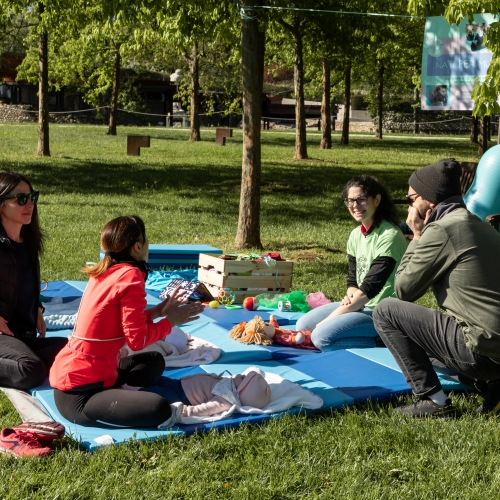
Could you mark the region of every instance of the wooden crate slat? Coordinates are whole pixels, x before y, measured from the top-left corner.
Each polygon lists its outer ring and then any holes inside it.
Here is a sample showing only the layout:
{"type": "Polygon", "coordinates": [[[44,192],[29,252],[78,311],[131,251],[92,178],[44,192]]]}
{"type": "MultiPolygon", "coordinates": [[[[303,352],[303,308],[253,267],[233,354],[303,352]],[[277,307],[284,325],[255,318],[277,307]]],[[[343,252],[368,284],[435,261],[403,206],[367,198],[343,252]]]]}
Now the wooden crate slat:
{"type": "Polygon", "coordinates": [[[233,273],[252,272],[270,272],[282,274],[291,274],[293,271],[293,261],[277,261],[275,266],[272,267],[267,265],[265,261],[245,261],[227,260],[219,259],[216,254],[200,254],[199,263],[200,267],[207,267],[211,266],[218,271],[225,274],[233,273]]]}
{"type": "Polygon", "coordinates": [[[218,287],[241,288],[291,288],[292,277],[290,275],[278,276],[227,276],[216,272],[210,271],[200,268],[198,271],[198,279],[203,282],[207,282],[218,287]]]}
{"type": "MultiPolygon", "coordinates": [[[[246,297],[254,297],[261,293],[267,293],[272,295],[278,293],[284,293],[282,292],[262,291],[250,290],[245,291],[236,291],[234,292],[236,296],[235,303],[241,304],[246,297]]],[[[217,299],[218,291],[219,293],[219,288],[207,284],[207,287],[212,295],[217,299]]]]}
{"type": "Polygon", "coordinates": [[[280,276],[276,277],[272,276],[225,276],[223,282],[223,287],[236,288],[290,288],[291,284],[291,276],[280,276]]]}

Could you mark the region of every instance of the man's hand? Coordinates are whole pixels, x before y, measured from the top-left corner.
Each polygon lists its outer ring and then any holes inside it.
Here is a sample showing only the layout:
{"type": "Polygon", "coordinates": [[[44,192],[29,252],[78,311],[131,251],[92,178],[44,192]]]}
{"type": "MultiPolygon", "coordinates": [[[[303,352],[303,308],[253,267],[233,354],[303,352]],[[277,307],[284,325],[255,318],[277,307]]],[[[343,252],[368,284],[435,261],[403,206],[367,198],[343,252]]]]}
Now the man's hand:
{"type": "Polygon", "coordinates": [[[37,323],[36,327],[38,332],[39,332],[39,338],[44,338],[46,334],[46,325],[41,308],[39,308],[38,311],[37,323]]]}
{"type": "Polygon", "coordinates": [[[408,216],[406,222],[412,230],[414,234],[412,239],[416,240],[420,239],[423,228],[426,223],[427,222],[432,211],[431,209],[428,209],[425,216],[425,219],[422,219],[418,209],[412,206],[409,206],[408,211],[408,216]]]}
{"type": "Polygon", "coordinates": [[[10,330],[8,327],[7,323],[8,323],[4,318],[0,316],[0,335],[4,334],[2,335],[14,336],[14,335],[10,330]]]}

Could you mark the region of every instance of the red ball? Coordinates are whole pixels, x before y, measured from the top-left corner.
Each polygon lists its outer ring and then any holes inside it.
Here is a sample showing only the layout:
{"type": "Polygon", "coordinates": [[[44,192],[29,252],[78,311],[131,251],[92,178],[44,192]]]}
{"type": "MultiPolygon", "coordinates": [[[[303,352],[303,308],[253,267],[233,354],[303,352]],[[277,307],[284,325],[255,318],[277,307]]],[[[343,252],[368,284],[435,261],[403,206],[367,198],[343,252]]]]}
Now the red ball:
{"type": "Polygon", "coordinates": [[[250,311],[257,310],[259,306],[259,300],[253,297],[248,297],[243,300],[243,307],[248,310],[250,311]]]}

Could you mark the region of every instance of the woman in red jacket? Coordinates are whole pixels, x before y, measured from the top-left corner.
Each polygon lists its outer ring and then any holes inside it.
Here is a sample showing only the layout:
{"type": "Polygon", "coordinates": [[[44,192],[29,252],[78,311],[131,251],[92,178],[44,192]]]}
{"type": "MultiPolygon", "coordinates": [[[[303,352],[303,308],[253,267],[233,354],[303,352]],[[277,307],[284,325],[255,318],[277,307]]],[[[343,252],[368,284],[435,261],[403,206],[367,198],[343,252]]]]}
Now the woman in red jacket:
{"type": "Polygon", "coordinates": [[[164,358],[158,353],[141,353],[120,359],[119,352],[126,342],[132,350],[139,350],[163,338],[170,333],[172,327],[196,319],[204,307],[199,303],[187,304],[177,291],[163,302],[146,311],[145,278],[147,274],[148,242],[143,221],[138,216],[123,216],[108,222],[101,235],[101,245],[105,252],[105,258],[95,266],[82,269],[90,276],[80,307],[73,333],[69,338],[68,344],[57,356],[50,372],[50,383],[55,389],[54,397],[57,408],[66,419],[81,425],[101,425],[117,427],[155,427],[169,419],[171,412],[169,401],[156,394],[125,389],[129,387],[149,387],[164,370],[164,358]],[[164,317],[156,323],[152,321],[164,317]]]}

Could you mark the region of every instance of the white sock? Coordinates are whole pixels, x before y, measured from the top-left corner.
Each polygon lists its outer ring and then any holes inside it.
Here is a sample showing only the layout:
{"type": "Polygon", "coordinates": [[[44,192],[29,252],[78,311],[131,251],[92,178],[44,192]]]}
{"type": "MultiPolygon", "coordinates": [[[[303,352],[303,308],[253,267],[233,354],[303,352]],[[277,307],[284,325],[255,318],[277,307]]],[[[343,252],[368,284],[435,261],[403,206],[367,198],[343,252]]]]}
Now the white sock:
{"type": "Polygon", "coordinates": [[[446,402],[447,398],[446,394],[441,389],[440,391],[429,396],[428,397],[432,402],[439,406],[444,406],[446,402]]]}

